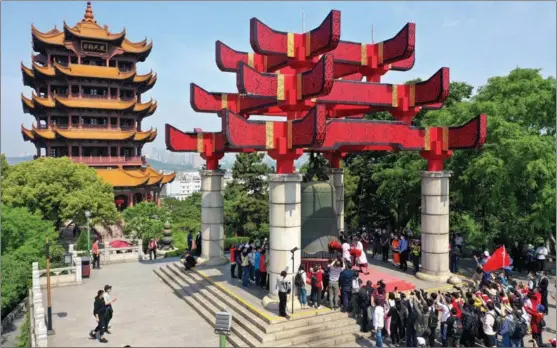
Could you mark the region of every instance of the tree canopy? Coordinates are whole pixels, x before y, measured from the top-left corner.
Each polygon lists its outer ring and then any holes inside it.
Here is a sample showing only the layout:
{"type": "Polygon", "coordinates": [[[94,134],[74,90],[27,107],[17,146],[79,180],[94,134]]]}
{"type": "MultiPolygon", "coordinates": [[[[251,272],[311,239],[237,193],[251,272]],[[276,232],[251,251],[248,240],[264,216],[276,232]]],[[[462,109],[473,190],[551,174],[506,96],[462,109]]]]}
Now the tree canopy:
{"type": "Polygon", "coordinates": [[[124,233],[128,236],[134,239],[142,239],[144,243],[153,238],[158,238],[162,237],[162,232],[164,228],[164,223],[171,218],[169,212],[165,206],[159,207],[154,203],[145,201],[124,210],[123,217],[125,222],[124,233]]]}
{"type": "Polygon", "coordinates": [[[86,219],[84,213],[85,209],[90,211],[94,222],[114,223],[118,215],[114,202],[112,187],[97,176],[95,170],[83,164],[74,164],[69,158],[55,158],[47,157],[10,166],[6,176],[2,175],[2,190],[1,194],[2,202],[8,205],[16,207],[25,207],[33,213],[38,212],[46,219],[54,222],[58,228],[64,220],[72,220],[80,224],[85,223],[86,219]]]}
{"type": "MultiPolygon", "coordinates": [[[[453,173],[450,183],[451,215],[451,229],[465,234],[472,243],[483,244],[498,240],[534,241],[538,239],[554,238],[555,222],[555,117],[555,81],[553,77],[543,78],[538,69],[523,69],[517,68],[505,76],[491,78],[472,95],[473,87],[463,82],[451,82],[451,93],[442,110],[422,112],[413,122],[419,126],[433,126],[437,125],[456,126],[461,125],[481,113],[488,114],[488,130],[486,143],[481,150],[457,151],[446,163],[445,169],[453,173]]],[[[347,176],[357,181],[355,194],[346,196],[346,218],[349,226],[368,225],[382,227],[391,226],[397,232],[408,226],[419,230],[420,212],[420,170],[425,170],[427,164],[417,153],[407,152],[377,153],[351,154],[346,160],[347,176]]],[[[386,117],[381,115],[369,115],[370,118],[386,117]]]]}

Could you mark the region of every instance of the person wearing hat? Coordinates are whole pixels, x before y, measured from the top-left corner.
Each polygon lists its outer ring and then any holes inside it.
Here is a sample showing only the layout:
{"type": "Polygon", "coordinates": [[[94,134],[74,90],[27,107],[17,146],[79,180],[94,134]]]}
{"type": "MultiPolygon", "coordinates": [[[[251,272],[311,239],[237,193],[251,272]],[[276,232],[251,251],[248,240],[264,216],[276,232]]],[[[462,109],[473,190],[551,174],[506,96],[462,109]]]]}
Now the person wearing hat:
{"type": "Polygon", "coordinates": [[[109,328],[109,323],[111,320],[113,316],[113,309],[112,304],[118,299],[116,298],[112,299],[110,294],[111,292],[112,286],[108,285],[105,285],[104,290],[103,299],[104,297],[106,311],[105,318],[105,329],[104,331],[109,334],[111,334],[112,333],[108,330],[109,328]]]}

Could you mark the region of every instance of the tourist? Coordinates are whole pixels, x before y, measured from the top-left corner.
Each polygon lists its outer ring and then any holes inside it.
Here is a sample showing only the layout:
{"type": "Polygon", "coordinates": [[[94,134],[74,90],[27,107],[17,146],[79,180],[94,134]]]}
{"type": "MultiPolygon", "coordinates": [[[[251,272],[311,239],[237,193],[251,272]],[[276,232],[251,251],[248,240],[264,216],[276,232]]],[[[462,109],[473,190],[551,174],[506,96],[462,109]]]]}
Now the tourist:
{"type": "Polygon", "coordinates": [[[545,272],[541,272],[541,277],[537,285],[538,285],[539,291],[541,295],[541,304],[544,306],[545,310],[544,314],[547,315],[548,313],[548,292],[549,280],[545,272]]]}
{"type": "Polygon", "coordinates": [[[523,259],[524,253],[518,241],[514,241],[513,245],[511,248],[510,255],[513,260],[513,270],[517,272],[521,272],[523,268],[523,259]]]}
{"type": "MultiPolygon", "coordinates": [[[[286,310],[286,305],[288,293],[289,295],[291,291],[291,286],[290,282],[286,279],[287,275],[287,271],[282,271],[277,281],[276,286],[276,290],[278,290],[279,300],[279,316],[283,317],[287,317],[286,310]]],[[[244,277],[247,279],[247,276],[244,277]]],[[[246,255],[247,258],[247,252],[246,255]]]]}
{"type": "Polygon", "coordinates": [[[349,308],[352,286],[352,281],[354,278],[354,272],[351,268],[353,267],[349,262],[345,262],[345,269],[341,273],[339,277],[339,281],[342,294],[342,312],[349,312],[349,308]]]}
{"type": "Polygon", "coordinates": [[[366,250],[368,250],[364,248],[362,243],[359,238],[356,238],[356,249],[360,251],[360,255],[356,259],[357,264],[360,268],[360,272],[362,272],[366,275],[369,275],[368,268],[368,264],[366,254],[366,250]]]}
{"type": "Polygon", "coordinates": [[[189,231],[187,236],[187,240],[188,250],[191,251],[193,247],[193,235],[191,231],[189,231]]]}
{"type": "Polygon", "coordinates": [[[311,294],[312,306],[318,309],[320,308],[321,292],[323,288],[323,272],[320,265],[316,265],[313,269],[310,274],[311,284],[311,294]]]}
{"type": "Polygon", "coordinates": [[[394,236],[393,236],[391,244],[393,252],[393,264],[394,262],[395,266],[399,266],[401,265],[400,258],[400,254],[399,250],[400,242],[399,237],[400,236],[396,235],[394,236]]]}
{"type": "Polygon", "coordinates": [[[437,307],[435,301],[437,294],[433,293],[431,297],[426,300],[428,307],[429,314],[428,315],[428,343],[429,347],[435,347],[435,339],[437,332],[437,328],[439,324],[439,317],[437,307]]]}
{"type": "Polygon", "coordinates": [[[370,240],[367,233],[363,232],[361,236],[361,243],[363,247],[363,250],[367,253],[370,247],[370,240]]]}
{"type": "Polygon", "coordinates": [[[459,263],[461,255],[461,248],[451,246],[453,245],[451,243],[450,252],[450,272],[456,274],[458,273],[459,267],[459,263]]]}
{"type": "Polygon", "coordinates": [[[359,300],[359,292],[361,285],[363,282],[359,277],[359,272],[355,272],[355,277],[352,282],[351,306],[352,311],[351,312],[352,317],[357,320],[358,320],[361,313],[360,309],[359,300]]]}
{"type": "Polygon", "coordinates": [[[101,343],[105,343],[109,342],[104,338],[104,332],[106,325],[106,307],[104,297],[104,290],[99,290],[96,297],[94,299],[94,309],[93,314],[97,322],[96,328],[88,333],[92,339],[98,339],[101,343]]]}
{"type": "Polygon", "coordinates": [[[259,286],[262,288],[266,288],[267,284],[267,264],[266,253],[266,249],[262,249],[260,255],[259,269],[260,271],[260,281],[259,286]]]}
{"type": "Polygon", "coordinates": [[[544,241],[540,242],[538,247],[535,252],[537,261],[538,261],[538,271],[540,272],[544,272],[545,270],[545,260],[548,254],[548,250],[545,246],[544,241]]]}
{"type": "Polygon", "coordinates": [[[418,309],[414,305],[414,301],[415,291],[410,292],[410,298],[406,305],[408,309],[408,317],[406,321],[406,347],[417,347],[417,337],[416,324],[418,317],[418,309]]]}
{"type": "Polygon", "coordinates": [[[396,345],[400,344],[401,334],[400,330],[402,325],[401,313],[402,311],[402,305],[400,299],[395,298],[394,302],[394,306],[390,306],[387,316],[390,320],[390,334],[391,342],[396,345]]]}
{"type": "Polygon", "coordinates": [[[462,250],[464,242],[464,240],[460,233],[456,233],[456,235],[454,239],[455,245],[459,250],[460,254],[462,254],[462,250]]]}
{"type": "Polygon", "coordinates": [[[202,245],[201,232],[198,232],[196,236],[195,242],[197,254],[197,256],[201,256],[202,254],[202,245]]]}
{"type": "Polygon", "coordinates": [[[482,320],[482,325],[484,336],[484,343],[485,347],[496,347],[497,342],[496,337],[497,332],[495,331],[496,319],[496,313],[494,309],[494,303],[491,301],[487,302],[487,307],[488,311],[485,314],[482,320]]]}
{"type": "Polygon", "coordinates": [[[249,268],[249,279],[251,282],[255,282],[255,265],[254,267],[255,261],[255,248],[253,247],[249,250],[248,254],[249,268]]]}
{"type": "Polygon", "coordinates": [[[342,257],[345,263],[351,263],[350,245],[347,238],[346,238],[342,244],[342,257]]]}
{"type": "Polygon", "coordinates": [[[371,296],[373,292],[372,282],[368,280],[365,287],[361,287],[358,294],[360,310],[362,314],[361,327],[360,332],[368,332],[368,327],[369,323],[373,318],[373,312],[371,312],[371,296]]]}
{"type": "Polygon", "coordinates": [[[240,242],[237,246],[237,247],[234,252],[234,258],[235,262],[237,265],[237,277],[240,281],[242,278],[242,252],[243,246],[240,242]]]}
{"type": "Polygon", "coordinates": [[[510,347],[523,347],[523,340],[528,331],[528,322],[524,319],[523,314],[521,310],[516,310],[514,313],[515,316],[514,321],[515,321],[514,328],[510,335],[510,347]]]}
{"type": "Polygon", "coordinates": [[[451,314],[447,321],[447,339],[448,347],[460,347],[460,340],[462,336],[463,332],[463,325],[461,319],[457,316],[457,312],[456,308],[451,308],[451,314]]]}
{"type": "Polygon", "coordinates": [[[110,285],[105,285],[104,290],[103,298],[104,298],[106,308],[105,325],[105,332],[109,334],[112,334],[109,330],[109,324],[113,316],[113,310],[112,303],[114,303],[117,299],[118,298],[111,299],[110,293],[112,288],[110,285]]]}
{"type": "Polygon", "coordinates": [[[400,256],[400,269],[405,272],[407,271],[407,267],[408,253],[409,253],[408,248],[409,248],[408,241],[405,235],[401,235],[400,243],[398,249],[400,256]]]}
{"type": "Polygon", "coordinates": [[[299,293],[298,295],[301,306],[301,310],[307,308],[307,290],[306,288],[307,276],[303,265],[300,265],[294,281],[296,283],[294,284],[298,289],[299,293]]]}
{"type": "Polygon", "coordinates": [[[151,238],[151,239],[148,246],[149,256],[150,260],[152,260],[154,258],[156,261],[157,255],[157,244],[155,238],[151,238]]]}
{"type": "Polygon", "coordinates": [[[97,239],[96,238],[92,246],[93,264],[93,269],[100,269],[100,257],[99,244],[99,240],[97,239]]]}
{"type": "Polygon", "coordinates": [[[421,253],[421,249],[420,244],[418,240],[413,240],[412,242],[411,251],[412,261],[414,268],[414,273],[420,272],[419,271],[420,257],[421,253]]]}
{"type": "Polygon", "coordinates": [[[330,308],[334,311],[338,310],[339,306],[339,281],[341,272],[344,270],[344,265],[342,259],[338,258],[340,259],[335,260],[329,264],[329,273],[328,296],[330,308]]]}
{"type": "MultiPolygon", "coordinates": [[[[382,247],[381,244],[381,234],[379,229],[375,229],[375,231],[372,236],[373,249],[372,258],[375,258],[375,256],[380,254],[380,251],[382,247]]],[[[388,253],[388,249],[387,247],[387,251],[388,253]]]]}
{"type": "Polygon", "coordinates": [[[438,295],[439,302],[437,304],[441,312],[441,323],[440,328],[441,342],[441,346],[446,347],[448,342],[447,321],[450,316],[451,316],[451,312],[447,304],[451,300],[449,299],[447,300],[445,296],[444,297],[439,290],[438,295]]]}
{"type": "Polygon", "coordinates": [[[323,290],[321,294],[321,303],[325,303],[325,293],[327,293],[327,301],[328,299],[329,286],[330,276],[330,269],[329,265],[333,262],[329,259],[323,270],[323,290]]]}
{"type": "Polygon", "coordinates": [[[185,254],[184,262],[185,270],[188,271],[195,267],[197,262],[192,252],[187,251],[185,254]]]}
{"type": "Polygon", "coordinates": [[[504,309],[505,314],[506,314],[503,321],[503,325],[501,327],[499,331],[499,335],[501,335],[502,339],[502,346],[505,347],[509,347],[511,346],[510,341],[511,330],[515,331],[514,330],[515,320],[515,316],[513,312],[511,311],[505,311],[504,309]]]}
{"type": "Polygon", "coordinates": [[[241,258],[242,272],[242,282],[244,287],[248,287],[249,285],[249,269],[250,267],[248,253],[247,249],[244,247],[241,258]]]}
{"type": "Polygon", "coordinates": [[[463,333],[461,339],[461,345],[465,347],[475,347],[475,339],[479,336],[478,332],[479,320],[479,314],[481,314],[481,310],[475,307],[475,300],[470,292],[471,296],[468,298],[468,302],[463,305],[462,311],[462,315],[463,333]]]}
{"type": "Polygon", "coordinates": [[[374,309],[373,322],[373,326],[375,331],[376,343],[376,347],[382,347],[383,341],[382,336],[382,332],[384,328],[384,324],[385,314],[384,310],[383,303],[375,303],[372,299],[372,305],[376,307],[374,309]]]}
{"type": "Polygon", "coordinates": [[[236,263],[235,258],[236,246],[234,245],[232,245],[229,250],[230,258],[230,265],[231,278],[237,278],[236,275],[236,263]]]}
{"type": "Polygon", "coordinates": [[[257,248],[254,255],[254,264],[255,280],[255,284],[258,285],[260,284],[260,261],[261,251],[261,247],[257,247],[257,248]]]}
{"type": "Polygon", "coordinates": [[[386,262],[388,261],[389,249],[389,244],[390,240],[389,235],[388,235],[386,230],[383,230],[380,239],[381,248],[382,252],[382,260],[386,262]]]}
{"type": "Polygon", "coordinates": [[[543,338],[542,336],[545,325],[544,317],[545,307],[540,304],[535,307],[535,310],[529,307],[525,307],[525,309],[531,317],[531,321],[530,326],[534,343],[539,347],[543,347],[543,338]]]}

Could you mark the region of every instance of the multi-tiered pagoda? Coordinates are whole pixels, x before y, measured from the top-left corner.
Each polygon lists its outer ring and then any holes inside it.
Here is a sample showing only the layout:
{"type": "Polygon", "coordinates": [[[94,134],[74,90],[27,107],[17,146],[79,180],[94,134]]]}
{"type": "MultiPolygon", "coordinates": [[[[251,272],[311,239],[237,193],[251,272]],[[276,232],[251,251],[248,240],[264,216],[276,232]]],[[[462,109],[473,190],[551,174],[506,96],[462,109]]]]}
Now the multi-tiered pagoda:
{"type": "Polygon", "coordinates": [[[151,72],[144,75],[137,74],[136,63],[145,61],[152,48],[152,42],[130,42],[125,38],[126,32],[111,33],[106,26],[99,25],[94,17],[90,2],[88,2],[84,18],[73,27],[65,23],[62,31],[55,28],[47,32],[41,32],[32,26],[32,43],[34,52],[31,67],[21,66],[24,84],[35,90],[29,98],[22,95],[23,110],[35,117],[36,123],[29,129],[22,126],[23,137],[36,145],[36,158],[44,156],[57,157],[67,156],[77,163],[84,163],[95,168],[99,176],[114,186],[116,205],[120,208],[131,206],[143,200],[151,200],[159,203],[159,195],[163,185],[172,181],[176,173],[163,175],[148,166],[141,150],[145,143],[153,141],[158,133],[155,129],[142,130],[142,120],[155,112],[157,105],[154,100],[142,101],[142,94],[154,87],[157,77],[151,72]]]}

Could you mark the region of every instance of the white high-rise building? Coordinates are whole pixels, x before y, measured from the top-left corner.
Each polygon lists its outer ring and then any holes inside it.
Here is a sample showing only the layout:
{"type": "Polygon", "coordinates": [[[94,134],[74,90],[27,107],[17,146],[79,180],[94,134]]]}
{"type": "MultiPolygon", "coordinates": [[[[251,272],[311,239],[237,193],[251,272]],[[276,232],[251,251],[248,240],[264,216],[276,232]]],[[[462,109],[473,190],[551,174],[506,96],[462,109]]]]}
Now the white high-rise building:
{"type": "Polygon", "coordinates": [[[179,200],[183,200],[191,195],[196,192],[200,192],[201,188],[201,178],[199,172],[181,172],[177,174],[176,179],[171,183],[166,185],[164,190],[161,194],[161,196],[169,197],[174,198],[179,200]]]}

